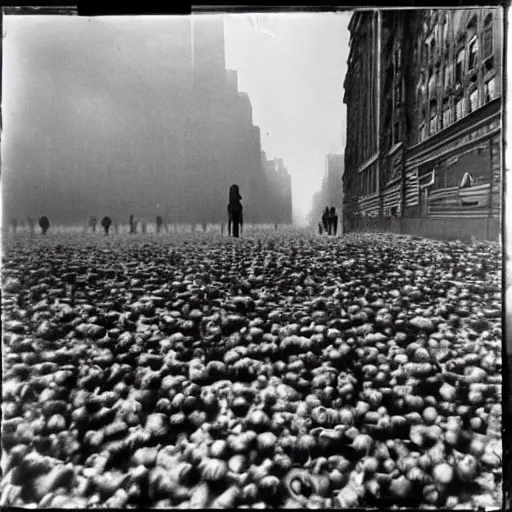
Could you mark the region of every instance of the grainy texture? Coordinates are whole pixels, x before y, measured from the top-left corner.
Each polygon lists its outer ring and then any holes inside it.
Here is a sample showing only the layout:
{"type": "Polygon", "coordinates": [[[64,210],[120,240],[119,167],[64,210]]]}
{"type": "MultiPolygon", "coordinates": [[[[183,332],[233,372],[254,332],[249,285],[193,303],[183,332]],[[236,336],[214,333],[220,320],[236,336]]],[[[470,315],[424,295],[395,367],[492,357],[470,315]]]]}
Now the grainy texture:
{"type": "Polygon", "coordinates": [[[174,507],[296,507],[417,506],[474,508],[501,505],[501,338],[500,249],[496,243],[465,244],[396,236],[317,237],[299,232],[249,232],[239,241],[209,234],[108,236],[49,233],[45,236],[5,238],[3,266],[4,360],[1,505],[14,506],[33,504],[43,507],[145,506],[174,507]]]}

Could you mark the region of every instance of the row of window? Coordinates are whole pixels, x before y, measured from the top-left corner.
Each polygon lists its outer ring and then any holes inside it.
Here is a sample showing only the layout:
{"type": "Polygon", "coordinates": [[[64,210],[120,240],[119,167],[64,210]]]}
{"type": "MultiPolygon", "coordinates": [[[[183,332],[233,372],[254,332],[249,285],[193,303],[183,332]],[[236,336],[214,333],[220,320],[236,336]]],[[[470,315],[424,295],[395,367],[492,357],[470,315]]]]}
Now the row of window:
{"type": "MultiPolygon", "coordinates": [[[[452,109],[449,102],[443,105],[442,114],[439,114],[435,100],[431,105],[431,114],[428,129],[428,134],[432,135],[438,131],[447,127],[451,124],[461,119],[466,115],[471,113],[480,107],[480,99],[479,90],[476,86],[467,96],[461,98],[455,102],[452,109]]],[[[496,79],[492,78],[485,83],[483,93],[483,103],[485,104],[496,98],[496,79]]],[[[427,136],[427,127],[426,122],[423,122],[419,130],[419,142],[423,141],[427,136]]]]}
{"type": "Polygon", "coordinates": [[[359,173],[358,178],[358,196],[365,196],[370,195],[377,192],[377,167],[372,166],[359,173]]]}
{"type": "MultiPolygon", "coordinates": [[[[431,62],[439,49],[444,49],[445,53],[449,52],[451,45],[459,46],[462,38],[469,42],[470,48],[470,54],[476,54],[478,44],[475,39],[477,34],[477,18],[476,14],[467,22],[465,33],[455,34],[455,30],[446,13],[440,23],[436,23],[431,33],[422,44],[422,37],[419,38],[416,48],[417,55],[420,62],[431,62]]],[[[484,59],[492,54],[493,50],[493,16],[490,12],[484,20],[482,32],[483,48],[483,57],[484,59]]]]}
{"type": "MultiPolygon", "coordinates": [[[[467,48],[461,49],[457,54],[455,64],[455,71],[453,63],[448,63],[443,70],[431,72],[428,83],[428,90],[430,97],[435,96],[438,85],[442,83],[445,90],[453,84],[462,84],[464,74],[477,70],[478,52],[478,40],[476,35],[467,48]],[[445,74],[441,80],[441,73],[445,74]]],[[[491,53],[485,55],[481,60],[484,75],[494,67],[494,61],[488,57],[492,57],[492,46],[488,49],[491,53]]]]}
{"type": "MultiPolygon", "coordinates": [[[[370,157],[375,150],[376,141],[375,132],[375,91],[370,87],[363,88],[359,87],[354,87],[354,96],[349,107],[349,117],[358,116],[358,121],[354,127],[354,129],[349,131],[349,138],[354,141],[354,158],[357,166],[359,165],[370,157]]],[[[370,58],[362,58],[362,60],[356,63],[354,67],[354,76],[362,83],[370,83],[372,77],[374,73],[375,63],[374,59],[370,58]]]]}

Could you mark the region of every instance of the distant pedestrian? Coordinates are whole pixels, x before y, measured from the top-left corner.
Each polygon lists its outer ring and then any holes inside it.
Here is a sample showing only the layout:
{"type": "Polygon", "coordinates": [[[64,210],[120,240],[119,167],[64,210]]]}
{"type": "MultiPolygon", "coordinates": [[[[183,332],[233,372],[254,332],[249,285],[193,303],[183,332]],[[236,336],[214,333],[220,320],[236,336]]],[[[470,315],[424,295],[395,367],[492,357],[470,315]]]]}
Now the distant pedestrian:
{"type": "Polygon", "coordinates": [[[239,237],[239,228],[242,227],[243,229],[243,208],[241,203],[242,197],[240,194],[238,185],[235,184],[230,187],[229,193],[228,214],[228,233],[231,237],[231,228],[233,228],[233,237],[239,237]]]}
{"type": "Polygon", "coordinates": [[[325,209],[322,215],[322,221],[323,231],[327,233],[328,232],[329,222],[329,207],[325,207],[325,209]]]}
{"type": "Polygon", "coordinates": [[[112,222],[112,221],[109,216],[105,216],[102,220],[101,224],[105,232],[105,236],[107,236],[109,234],[109,230],[111,226],[112,222]]]}
{"type": "Polygon", "coordinates": [[[157,234],[160,234],[162,228],[163,222],[163,220],[161,216],[157,216],[156,219],[156,226],[157,234]]]}
{"type": "Polygon", "coordinates": [[[44,216],[43,216],[39,218],[39,225],[42,231],[42,233],[44,236],[47,232],[50,226],[50,223],[48,217],[44,216]]]}
{"type": "Polygon", "coordinates": [[[135,234],[136,230],[136,222],[133,215],[130,215],[130,221],[129,219],[130,227],[130,234],[135,234]]]}
{"type": "Polygon", "coordinates": [[[276,222],[275,224],[275,230],[279,229],[278,228],[278,224],[276,222]]]}
{"type": "Polygon", "coordinates": [[[322,222],[319,222],[318,225],[318,230],[320,235],[324,234],[323,233],[323,226],[322,222]]]}
{"type": "Polygon", "coordinates": [[[335,237],[337,233],[338,221],[338,216],[336,215],[336,211],[335,207],[331,207],[329,213],[329,235],[334,235],[335,237]]]}

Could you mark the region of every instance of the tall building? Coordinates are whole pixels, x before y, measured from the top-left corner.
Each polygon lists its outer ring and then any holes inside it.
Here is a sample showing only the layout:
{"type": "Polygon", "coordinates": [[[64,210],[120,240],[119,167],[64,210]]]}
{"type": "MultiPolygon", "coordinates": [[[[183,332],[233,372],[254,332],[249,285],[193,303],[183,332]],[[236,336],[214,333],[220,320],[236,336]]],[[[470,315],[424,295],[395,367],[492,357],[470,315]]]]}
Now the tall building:
{"type": "Polygon", "coordinates": [[[292,224],[293,219],[292,204],[292,194],[291,177],[284,163],[283,159],[277,158],[269,160],[266,154],[263,150],[261,153],[261,160],[265,175],[265,189],[266,193],[263,205],[265,213],[262,222],[269,223],[288,224],[292,224]]]}
{"type": "Polygon", "coordinates": [[[344,155],[337,153],[331,153],[326,156],[326,168],[323,187],[326,193],[325,196],[326,204],[331,207],[335,207],[339,214],[341,213],[342,209],[343,189],[342,184],[342,180],[344,165],[344,155]]]}
{"type": "Polygon", "coordinates": [[[347,140],[343,181],[345,194],[344,225],[347,230],[374,229],[416,233],[427,236],[497,238],[499,234],[501,171],[501,110],[503,10],[495,8],[355,12],[350,23],[351,40],[344,101],[347,105],[347,140]]]}
{"type": "MultiPolygon", "coordinates": [[[[4,179],[9,192],[3,205],[8,216],[18,217],[48,215],[52,223],[81,223],[91,215],[100,217],[107,215],[119,222],[128,222],[129,214],[152,222],[158,214],[169,222],[226,222],[229,186],[235,183],[241,186],[246,222],[257,222],[264,215],[265,177],[261,167],[260,129],[253,123],[251,102],[248,95],[239,91],[236,71],[226,71],[223,16],[198,15],[176,18],[168,25],[173,38],[164,38],[144,54],[148,28],[118,29],[136,31],[122,50],[128,55],[133,52],[140,62],[137,75],[125,73],[122,85],[115,81],[121,73],[112,73],[112,80],[122,93],[119,99],[128,104],[126,111],[140,113],[135,123],[124,122],[120,113],[118,133],[113,129],[104,141],[92,131],[86,135],[87,141],[71,139],[67,154],[74,155],[73,146],[87,147],[86,157],[78,160],[55,157],[55,131],[64,131],[59,123],[59,111],[45,121],[50,128],[42,135],[48,139],[40,156],[41,167],[10,168],[4,179]],[[147,82],[146,77],[155,75],[155,63],[162,75],[158,84],[147,82]],[[148,90],[155,92],[151,100],[147,100],[148,90]],[[56,197],[65,197],[66,201],[55,201],[56,197]],[[148,112],[148,102],[154,107],[148,112]]],[[[101,97],[101,81],[96,92],[101,97]]]]}
{"type": "Polygon", "coordinates": [[[194,99],[191,113],[190,111],[192,131],[203,144],[196,144],[195,151],[191,151],[186,172],[187,180],[187,193],[192,201],[198,197],[196,210],[192,212],[185,207],[189,220],[221,222],[227,216],[228,188],[234,183],[238,184],[242,193],[246,222],[258,222],[262,213],[260,207],[264,180],[260,157],[261,145],[259,128],[253,125],[252,106],[248,94],[238,91],[238,80],[236,71],[225,69],[225,59],[223,19],[219,16],[191,16],[192,32],[194,83],[191,93],[194,99]]]}

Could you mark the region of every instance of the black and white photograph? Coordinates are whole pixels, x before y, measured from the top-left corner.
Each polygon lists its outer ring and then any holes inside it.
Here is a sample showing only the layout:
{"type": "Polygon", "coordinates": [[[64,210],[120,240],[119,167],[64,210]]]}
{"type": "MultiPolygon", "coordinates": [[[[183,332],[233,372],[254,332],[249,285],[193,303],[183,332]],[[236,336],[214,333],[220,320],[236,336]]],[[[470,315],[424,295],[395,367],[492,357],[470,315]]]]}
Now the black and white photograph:
{"type": "Polygon", "coordinates": [[[247,12],[215,8],[186,15],[82,15],[69,8],[8,8],[3,11],[1,101],[2,381],[0,504],[1,508],[256,509],[407,509],[500,510],[508,501],[507,467],[503,468],[503,425],[512,413],[507,401],[512,342],[504,343],[504,296],[512,298],[512,267],[503,247],[512,254],[512,229],[504,241],[505,157],[505,10],[500,7],[334,9],[330,11],[247,12]]]}

